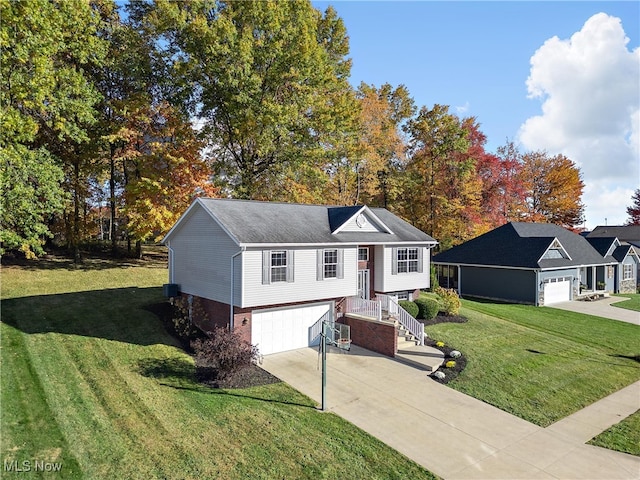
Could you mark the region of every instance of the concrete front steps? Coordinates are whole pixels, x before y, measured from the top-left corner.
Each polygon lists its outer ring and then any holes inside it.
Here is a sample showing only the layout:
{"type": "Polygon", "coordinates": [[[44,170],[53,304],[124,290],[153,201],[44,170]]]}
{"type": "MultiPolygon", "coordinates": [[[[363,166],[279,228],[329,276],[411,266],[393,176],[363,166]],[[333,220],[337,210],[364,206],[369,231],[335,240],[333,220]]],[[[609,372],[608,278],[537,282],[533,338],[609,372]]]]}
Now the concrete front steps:
{"type": "Polygon", "coordinates": [[[418,345],[414,336],[407,331],[401,326],[399,326],[398,333],[398,347],[395,359],[401,362],[431,373],[436,371],[444,362],[444,354],[439,350],[432,347],[418,345]]]}

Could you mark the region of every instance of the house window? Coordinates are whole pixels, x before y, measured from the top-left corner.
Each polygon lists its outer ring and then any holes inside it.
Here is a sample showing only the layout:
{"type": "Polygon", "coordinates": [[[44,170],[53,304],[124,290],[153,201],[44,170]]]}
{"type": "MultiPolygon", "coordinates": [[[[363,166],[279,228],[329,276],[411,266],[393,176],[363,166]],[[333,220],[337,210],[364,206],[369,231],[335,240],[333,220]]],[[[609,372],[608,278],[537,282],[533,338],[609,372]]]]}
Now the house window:
{"type": "Polygon", "coordinates": [[[634,265],[630,264],[623,264],[623,280],[630,280],[634,278],[634,265]]]}
{"type": "Polygon", "coordinates": [[[397,253],[397,273],[414,273],[419,271],[419,255],[418,248],[398,248],[397,253]]]}
{"type": "Polygon", "coordinates": [[[607,266],[607,278],[612,279],[610,278],[614,278],[614,267],[612,266],[607,266]]]}
{"type": "Polygon", "coordinates": [[[287,281],[287,251],[271,251],[271,270],[270,279],[272,283],[277,282],[283,282],[287,281]]]}
{"type": "Polygon", "coordinates": [[[361,261],[368,261],[369,259],[369,249],[365,247],[363,248],[358,248],[358,260],[361,261]]]}
{"type": "Polygon", "coordinates": [[[294,282],[294,250],[262,250],[262,284],[266,285],[277,282],[294,282]]]}
{"type": "Polygon", "coordinates": [[[337,278],[338,266],[338,253],[336,248],[331,250],[325,250],[324,253],[324,263],[323,261],[324,278],[337,278]]]}
{"type": "Polygon", "coordinates": [[[344,278],[344,253],[343,249],[319,249],[317,252],[317,280],[320,281],[333,278],[340,279],[344,278]]]}

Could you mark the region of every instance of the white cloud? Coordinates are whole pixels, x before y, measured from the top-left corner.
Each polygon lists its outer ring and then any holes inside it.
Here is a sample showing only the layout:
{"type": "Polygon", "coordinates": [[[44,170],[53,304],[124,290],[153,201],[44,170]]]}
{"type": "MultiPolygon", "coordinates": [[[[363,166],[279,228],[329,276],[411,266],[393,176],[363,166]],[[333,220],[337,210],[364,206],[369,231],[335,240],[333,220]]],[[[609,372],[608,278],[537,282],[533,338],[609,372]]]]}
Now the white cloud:
{"type": "Polygon", "coordinates": [[[458,115],[466,113],[469,111],[470,105],[468,101],[466,101],[464,105],[460,106],[455,106],[456,111],[458,115]]]}
{"type": "Polygon", "coordinates": [[[545,150],[552,154],[562,153],[573,160],[580,166],[586,186],[583,200],[586,205],[587,226],[603,224],[606,216],[608,224],[624,222],[631,195],[640,182],[640,49],[628,50],[628,41],[619,18],[600,13],[589,18],[580,31],[565,40],[554,37],[546,41],[532,56],[530,74],[526,82],[530,98],[542,100],[542,114],[527,119],[520,129],[518,136],[520,143],[528,150],[545,150]]]}

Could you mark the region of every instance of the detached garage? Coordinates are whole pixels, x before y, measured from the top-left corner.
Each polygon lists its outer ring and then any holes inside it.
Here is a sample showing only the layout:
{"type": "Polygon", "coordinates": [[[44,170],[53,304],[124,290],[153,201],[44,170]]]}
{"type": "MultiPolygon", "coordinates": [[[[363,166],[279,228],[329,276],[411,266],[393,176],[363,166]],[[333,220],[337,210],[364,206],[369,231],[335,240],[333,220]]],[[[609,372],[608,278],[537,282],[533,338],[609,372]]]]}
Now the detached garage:
{"type": "Polygon", "coordinates": [[[262,355],[276,353],[311,346],[319,345],[320,336],[312,332],[312,328],[323,315],[334,308],[332,302],[327,302],[293,307],[258,310],[252,311],[251,330],[251,343],[257,346],[262,355]]]}

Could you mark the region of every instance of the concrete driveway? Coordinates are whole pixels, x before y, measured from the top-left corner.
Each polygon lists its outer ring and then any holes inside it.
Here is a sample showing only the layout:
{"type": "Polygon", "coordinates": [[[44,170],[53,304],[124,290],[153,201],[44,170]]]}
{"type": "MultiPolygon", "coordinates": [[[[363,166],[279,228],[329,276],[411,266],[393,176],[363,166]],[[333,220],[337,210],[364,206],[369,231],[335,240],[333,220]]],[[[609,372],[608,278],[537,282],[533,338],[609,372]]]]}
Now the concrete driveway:
{"type": "Polygon", "coordinates": [[[629,323],[640,325],[640,312],[625,309],[613,306],[610,304],[626,300],[624,298],[618,297],[608,297],[594,301],[571,301],[550,305],[549,308],[555,308],[612,319],[629,323]]]}
{"type": "MultiPolygon", "coordinates": [[[[591,437],[640,408],[640,381],[597,403],[591,412],[543,429],[482,402],[439,384],[427,377],[426,373],[384,356],[353,346],[350,353],[332,351],[327,357],[327,400],[328,410],[348,420],[436,474],[446,479],[547,479],[551,478],[578,479],[640,478],[640,458],[583,444],[591,437]]],[[[321,366],[316,348],[308,348],[265,356],[263,368],[316,401],[321,402],[321,366]]]]}

